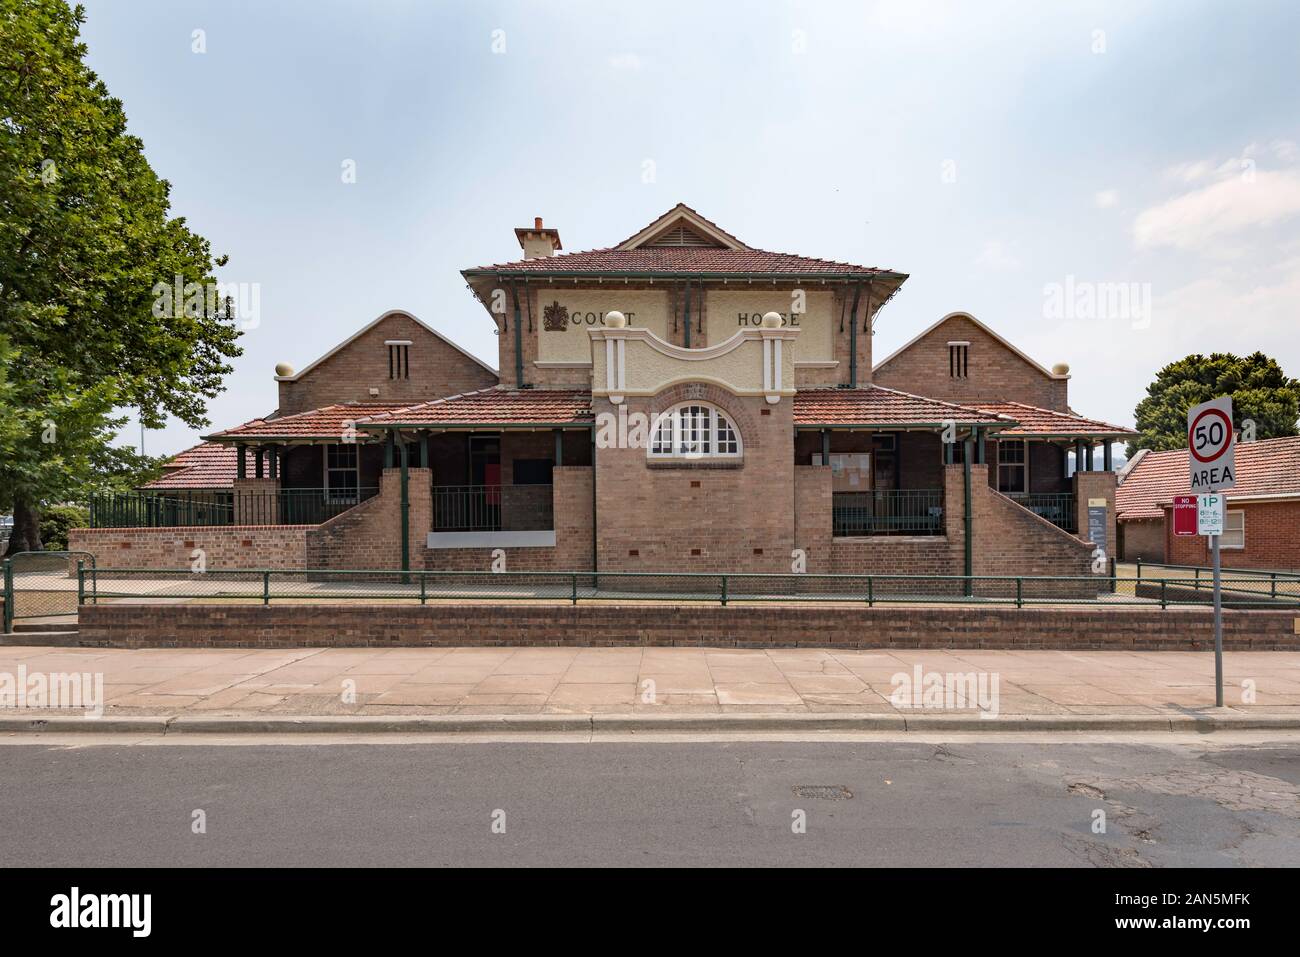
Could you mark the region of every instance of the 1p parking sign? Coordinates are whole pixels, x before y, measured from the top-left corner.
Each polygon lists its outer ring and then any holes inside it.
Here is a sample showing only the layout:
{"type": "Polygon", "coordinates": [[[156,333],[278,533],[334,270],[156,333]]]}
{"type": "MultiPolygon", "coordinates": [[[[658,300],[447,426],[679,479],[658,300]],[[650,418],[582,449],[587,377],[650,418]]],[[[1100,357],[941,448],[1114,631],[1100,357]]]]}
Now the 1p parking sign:
{"type": "Polygon", "coordinates": [[[1226,516],[1226,501],[1225,496],[1219,493],[1208,493],[1197,496],[1197,534],[1206,536],[1223,534],[1226,516]]]}

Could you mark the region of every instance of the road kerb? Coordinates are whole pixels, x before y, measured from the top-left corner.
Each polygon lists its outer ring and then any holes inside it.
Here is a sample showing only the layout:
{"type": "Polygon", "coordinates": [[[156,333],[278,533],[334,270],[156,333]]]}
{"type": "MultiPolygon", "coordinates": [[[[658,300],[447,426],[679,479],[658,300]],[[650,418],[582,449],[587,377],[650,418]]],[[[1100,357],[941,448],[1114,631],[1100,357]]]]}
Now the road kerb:
{"type": "Polygon", "coordinates": [[[741,713],[719,714],[562,714],[378,716],[319,715],[181,715],[89,718],[77,715],[0,716],[0,733],[191,735],[214,734],[320,734],[590,733],[594,734],[771,732],[782,733],[835,732],[1159,732],[1208,733],[1220,730],[1300,730],[1300,716],[1257,714],[1226,709],[1215,713],[1116,715],[1003,715],[990,719],[968,714],[879,714],[741,713]]]}

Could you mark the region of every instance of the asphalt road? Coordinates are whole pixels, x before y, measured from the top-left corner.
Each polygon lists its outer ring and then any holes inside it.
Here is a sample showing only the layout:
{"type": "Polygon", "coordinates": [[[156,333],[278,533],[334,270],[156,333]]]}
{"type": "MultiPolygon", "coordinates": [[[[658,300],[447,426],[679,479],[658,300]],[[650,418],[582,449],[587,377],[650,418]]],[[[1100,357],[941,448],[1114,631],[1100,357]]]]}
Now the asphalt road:
{"type": "Polygon", "coordinates": [[[480,743],[191,746],[0,746],[0,864],[6,866],[257,865],[575,865],[1158,866],[1300,865],[1300,749],[1291,743],[1214,747],[1192,744],[790,742],[677,743],[480,743]],[[1106,833],[1092,833],[1096,810],[1105,811],[1106,833]],[[793,832],[798,811],[806,814],[806,834],[793,832]],[[195,811],[202,811],[207,833],[194,833],[195,811]]]}

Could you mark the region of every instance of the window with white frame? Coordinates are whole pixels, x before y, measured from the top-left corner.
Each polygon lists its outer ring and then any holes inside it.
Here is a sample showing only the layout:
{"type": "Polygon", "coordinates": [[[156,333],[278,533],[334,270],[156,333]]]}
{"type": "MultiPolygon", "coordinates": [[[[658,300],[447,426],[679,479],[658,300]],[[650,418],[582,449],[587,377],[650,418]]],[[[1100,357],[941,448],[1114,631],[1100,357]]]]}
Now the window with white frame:
{"type": "Polygon", "coordinates": [[[685,403],[663,412],[655,421],[649,452],[650,458],[736,458],[741,455],[742,447],[739,433],[727,416],[713,406],[696,403],[685,403]]]}
{"type": "Polygon", "coordinates": [[[358,448],[357,444],[332,444],[325,447],[325,487],[327,500],[333,502],[356,502],[359,487],[358,448]]]}
{"type": "Polygon", "coordinates": [[[1024,440],[999,440],[998,445],[998,491],[1005,493],[1023,493],[1027,491],[1027,448],[1024,440]]]}
{"type": "Polygon", "coordinates": [[[1220,539],[1220,548],[1225,549],[1245,549],[1245,515],[1244,510],[1230,510],[1226,512],[1224,530],[1220,539]]]}

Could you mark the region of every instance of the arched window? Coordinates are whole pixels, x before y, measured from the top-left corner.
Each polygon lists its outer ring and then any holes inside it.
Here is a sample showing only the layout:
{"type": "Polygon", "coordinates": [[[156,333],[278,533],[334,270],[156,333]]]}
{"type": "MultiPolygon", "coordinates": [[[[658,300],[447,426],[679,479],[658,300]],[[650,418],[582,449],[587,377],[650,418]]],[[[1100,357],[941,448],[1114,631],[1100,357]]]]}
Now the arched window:
{"type": "Polygon", "coordinates": [[[699,403],[683,403],[660,414],[655,420],[648,454],[652,458],[739,458],[742,452],[740,434],[725,413],[710,405],[699,403]]]}

